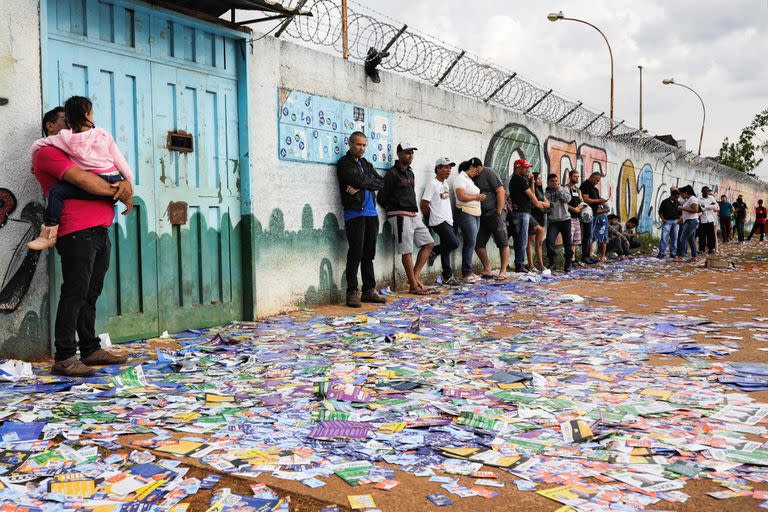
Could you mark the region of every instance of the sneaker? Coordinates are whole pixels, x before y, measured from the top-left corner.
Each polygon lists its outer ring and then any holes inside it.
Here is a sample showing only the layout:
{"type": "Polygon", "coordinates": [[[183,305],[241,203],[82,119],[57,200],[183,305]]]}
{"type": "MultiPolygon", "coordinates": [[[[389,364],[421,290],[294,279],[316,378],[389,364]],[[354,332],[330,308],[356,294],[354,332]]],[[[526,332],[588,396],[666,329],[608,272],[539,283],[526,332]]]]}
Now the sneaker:
{"type": "Polygon", "coordinates": [[[452,276],[446,280],[443,281],[443,286],[449,287],[453,287],[460,286],[460,284],[457,279],[456,279],[452,276]]]}
{"type": "Polygon", "coordinates": [[[65,360],[55,362],[51,369],[51,373],[64,376],[73,377],[84,377],[94,375],[97,371],[83,364],[75,355],[65,360]]]}
{"type": "Polygon", "coordinates": [[[347,292],[346,301],[347,306],[353,308],[358,308],[362,307],[360,300],[359,295],[357,291],[351,291],[347,292]]]}
{"type": "Polygon", "coordinates": [[[524,268],[526,267],[515,267],[514,272],[515,273],[527,273],[527,270],[524,268]]]}
{"type": "Polygon", "coordinates": [[[569,273],[571,271],[571,267],[564,267],[563,272],[565,274],[569,273]]]}
{"type": "Polygon", "coordinates": [[[427,262],[428,266],[431,267],[433,266],[436,259],[439,255],[436,252],[432,251],[429,256],[427,262]]]}
{"type": "Polygon", "coordinates": [[[542,277],[551,277],[552,275],[552,273],[550,269],[546,268],[541,272],[542,277]]]}
{"type": "Polygon", "coordinates": [[[362,302],[374,303],[381,304],[386,304],[386,299],[377,293],[376,289],[372,289],[362,293],[360,300],[362,302]]]}
{"type": "Polygon", "coordinates": [[[100,348],[85,358],[81,358],[81,362],[87,366],[116,365],[125,364],[127,361],[127,357],[119,355],[109,351],[100,348]]]}

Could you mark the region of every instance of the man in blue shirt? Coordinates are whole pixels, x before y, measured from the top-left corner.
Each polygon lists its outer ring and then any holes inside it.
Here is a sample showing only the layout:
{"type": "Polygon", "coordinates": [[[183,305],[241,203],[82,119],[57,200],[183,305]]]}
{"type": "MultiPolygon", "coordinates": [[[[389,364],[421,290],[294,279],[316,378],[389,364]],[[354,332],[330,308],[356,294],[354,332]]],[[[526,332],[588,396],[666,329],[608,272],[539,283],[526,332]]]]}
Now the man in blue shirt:
{"type": "Polygon", "coordinates": [[[722,195],[721,199],[718,203],[720,209],[719,216],[723,244],[731,241],[732,237],[733,219],[732,221],[733,209],[733,205],[727,199],[727,195],[722,195]]]}
{"type": "Polygon", "coordinates": [[[349,307],[360,308],[361,302],[386,303],[385,299],[376,292],[373,262],[375,255],[379,224],[375,201],[376,191],[381,190],[383,183],[382,177],[375,171],[372,165],[363,157],[367,143],[367,137],[361,132],[353,132],[349,138],[349,151],[337,162],[337,174],[342,204],[344,211],[345,232],[349,245],[346,267],[347,290],[346,302],[349,307]],[[358,291],[358,267],[362,275],[362,295],[358,291]]]}

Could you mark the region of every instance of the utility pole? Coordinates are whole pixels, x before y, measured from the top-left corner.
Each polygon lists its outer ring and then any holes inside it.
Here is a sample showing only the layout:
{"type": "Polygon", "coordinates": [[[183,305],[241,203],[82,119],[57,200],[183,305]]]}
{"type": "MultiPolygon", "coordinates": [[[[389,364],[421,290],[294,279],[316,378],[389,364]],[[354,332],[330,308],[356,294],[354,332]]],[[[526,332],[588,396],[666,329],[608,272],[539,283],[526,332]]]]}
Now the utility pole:
{"type": "Polygon", "coordinates": [[[639,129],[642,130],[643,128],[643,105],[642,82],[642,75],[643,67],[638,64],[639,72],[639,129]]]}
{"type": "Polygon", "coordinates": [[[348,60],[349,56],[348,33],[347,3],[347,0],[341,0],[342,18],[342,34],[343,56],[343,60],[348,60]]]}

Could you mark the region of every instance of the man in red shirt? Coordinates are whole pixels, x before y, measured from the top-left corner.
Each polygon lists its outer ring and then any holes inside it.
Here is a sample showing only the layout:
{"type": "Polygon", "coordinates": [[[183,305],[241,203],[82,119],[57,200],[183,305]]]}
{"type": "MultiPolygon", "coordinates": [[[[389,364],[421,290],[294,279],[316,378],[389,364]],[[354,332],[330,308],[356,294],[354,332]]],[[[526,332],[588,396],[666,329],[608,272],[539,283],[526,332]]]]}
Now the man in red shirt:
{"type": "Polygon", "coordinates": [[[68,376],[88,376],[96,372],[89,366],[121,364],[127,359],[100,348],[100,341],[95,332],[96,302],[101,293],[105,274],[108,269],[111,245],[107,229],[114,221],[113,199],[122,201],[127,207],[125,214],[132,209],[133,188],[127,181],[111,185],[91,172],[78,168],[64,152],[52,146],[36,151],[33,161],[33,170],[45,196],[52,186],[62,181],[71,183],[95,195],[103,196],[105,200],[65,200],[56,248],[60,256],[63,280],[56,317],[54,337],[55,351],[52,373],[68,376]],[[79,344],[80,360],[76,355],[79,344]],[[79,342],[74,341],[77,331],[79,342]]]}
{"type": "Polygon", "coordinates": [[[751,240],[753,236],[756,232],[760,232],[760,242],[764,242],[766,227],[766,220],[768,216],[768,211],[763,204],[763,200],[759,199],[755,211],[755,220],[752,228],[747,240],[751,240]]]}

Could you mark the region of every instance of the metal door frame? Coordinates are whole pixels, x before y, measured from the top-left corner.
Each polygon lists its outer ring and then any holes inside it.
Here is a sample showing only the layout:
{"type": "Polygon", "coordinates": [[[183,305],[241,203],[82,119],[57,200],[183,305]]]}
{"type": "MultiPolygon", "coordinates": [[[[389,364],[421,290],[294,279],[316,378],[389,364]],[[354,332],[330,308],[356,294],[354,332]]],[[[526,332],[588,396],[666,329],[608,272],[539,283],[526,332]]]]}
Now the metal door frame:
{"type": "MultiPolygon", "coordinates": [[[[238,30],[200,19],[168,9],[133,0],[110,0],[116,5],[125,6],[148,15],[174,19],[188,25],[231,37],[239,40],[236,65],[238,114],[239,161],[240,175],[241,243],[241,272],[242,278],[241,303],[243,319],[252,319],[255,301],[254,258],[252,231],[252,214],[250,163],[250,144],[248,120],[249,104],[248,86],[251,64],[248,51],[251,33],[245,29],[238,30]]],[[[49,55],[49,4],[56,0],[39,0],[40,75],[41,83],[41,105],[46,105],[46,99],[52,96],[49,85],[49,71],[47,67],[49,55]]],[[[50,352],[54,354],[55,324],[57,305],[53,301],[51,291],[55,286],[55,252],[50,250],[47,259],[48,285],[49,336],[50,352]]],[[[149,63],[154,60],[146,59],[149,63]]]]}

